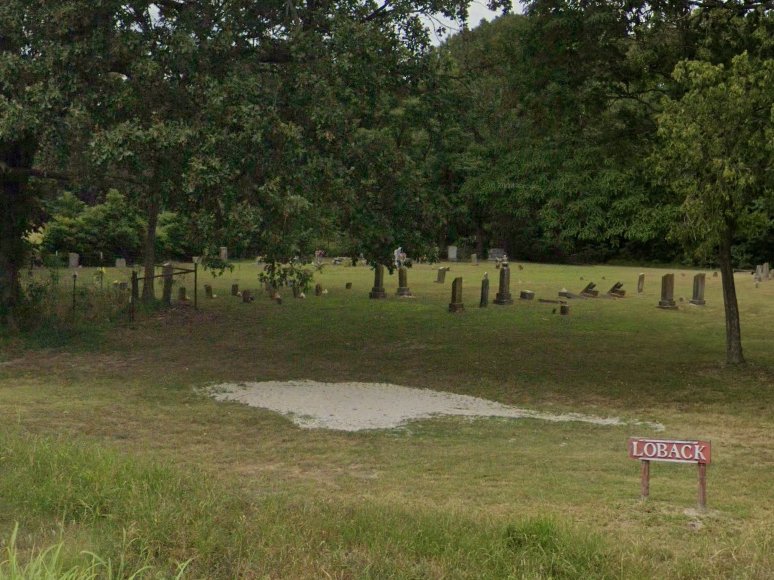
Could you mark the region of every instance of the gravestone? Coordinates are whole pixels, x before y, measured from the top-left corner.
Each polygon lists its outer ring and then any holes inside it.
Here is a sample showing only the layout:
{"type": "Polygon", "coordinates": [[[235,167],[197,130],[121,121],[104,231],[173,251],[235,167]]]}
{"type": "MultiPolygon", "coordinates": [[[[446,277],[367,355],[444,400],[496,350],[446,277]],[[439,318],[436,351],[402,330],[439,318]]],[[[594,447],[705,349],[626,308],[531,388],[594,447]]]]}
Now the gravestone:
{"type": "Polygon", "coordinates": [[[167,306],[171,305],[173,275],[173,265],[169,262],[163,263],[162,271],[163,281],[162,302],[167,306]]]}
{"type": "Polygon", "coordinates": [[[244,303],[248,303],[252,301],[253,300],[252,295],[250,290],[244,289],[241,294],[242,296],[242,302],[244,303]]]}
{"type": "Polygon", "coordinates": [[[609,291],[608,290],[608,295],[619,297],[625,297],[625,290],[622,289],[623,283],[619,281],[611,287],[609,291]]]}
{"type": "Polygon", "coordinates": [[[699,273],[694,276],[693,285],[693,293],[692,298],[690,301],[691,304],[700,305],[704,305],[705,303],[704,297],[705,283],[705,273],[699,273]]]}
{"type": "Polygon", "coordinates": [[[763,264],[762,272],[764,281],[765,280],[769,280],[770,278],[770,264],[767,262],[763,264]]]}
{"type": "Polygon", "coordinates": [[[501,260],[506,256],[504,248],[490,248],[488,252],[488,259],[491,261],[501,260]]]}
{"type": "Polygon", "coordinates": [[[126,259],[124,258],[117,258],[115,261],[115,268],[126,268],[126,259]]]}
{"type": "Polygon", "coordinates": [[[315,286],[315,295],[318,296],[322,296],[323,294],[323,287],[321,283],[317,283],[315,286]]]}
{"type": "Polygon", "coordinates": [[[639,294],[643,293],[644,289],[645,276],[644,273],[640,273],[638,277],[637,290],[638,294],[639,294]]]}
{"type": "Polygon", "coordinates": [[[228,251],[227,247],[223,246],[219,248],[219,259],[223,261],[227,261],[228,259],[228,251]]]}
{"type": "Polygon", "coordinates": [[[231,289],[231,295],[234,296],[238,296],[239,294],[239,285],[237,284],[232,284],[231,289]]]}
{"type": "Polygon", "coordinates": [[[412,297],[411,291],[407,283],[407,267],[401,266],[398,270],[399,286],[396,292],[398,296],[405,297],[412,297]]]}
{"type": "Polygon", "coordinates": [[[178,290],[178,299],[179,301],[184,302],[188,301],[187,292],[186,287],[182,286],[180,286],[178,290]]]}
{"type": "Polygon", "coordinates": [[[598,297],[599,291],[595,289],[597,285],[593,282],[589,282],[585,288],[580,292],[580,295],[586,297],[598,297]]]}
{"type": "Polygon", "coordinates": [[[478,258],[477,254],[473,253],[475,254],[471,254],[470,260],[473,265],[478,265],[478,258]]]}
{"type": "Polygon", "coordinates": [[[713,272],[713,277],[716,278],[718,277],[718,272],[716,271],[713,272]]]}
{"type": "Polygon", "coordinates": [[[523,300],[534,300],[535,295],[535,291],[523,290],[521,291],[520,292],[520,299],[523,300]]]}
{"type": "Polygon", "coordinates": [[[570,314],[570,309],[569,305],[562,304],[561,306],[560,304],[560,315],[561,315],[565,316],[570,314]]]}
{"type": "Polygon", "coordinates": [[[70,252],[68,255],[68,266],[71,268],[75,268],[79,267],[79,259],[80,257],[78,253],[70,252]]]}
{"type": "Polygon", "coordinates": [[[754,275],[758,280],[762,280],[763,278],[763,266],[762,264],[756,266],[756,270],[754,275]]]}
{"type": "Polygon", "coordinates": [[[384,287],[384,265],[378,264],[374,269],[374,286],[369,294],[369,298],[374,299],[385,299],[386,295],[384,287]]]}
{"type": "Polygon", "coordinates": [[[208,284],[204,285],[205,294],[206,298],[211,299],[215,298],[214,297],[212,286],[208,284]]]}
{"type": "Polygon", "coordinates": [[[449,268],[447,267],[439,267],[437,273],[437,278],[435,282],[438,283],[445,283],[445,278],[446,274],[449,270],[449,268]]]}
{"type": "Polygon", "coordinates": [[[664,309],[676,309],[677,307],[674,298],[674,274],[665,274],[662,278],[661,299],[659,302],[658,307],[664,309]]]}
{"type": "Polygon", "coordinates": [[[480,302],[479,307],[487,307],[489,302],[489,287],[490,285],[488,277],[488,273],[485,273],[481,284],[481,289],[480,302]]]}
{"type": "Polygon", "coordinates": [[[510,291],[510,270],[505,262],[500,269],[499,286],[498,292],[494,301],[493,302],[494,304],[503,305],[512,304],[513,300],[510,291]]]}
{"type": "Polygon", "coordinates": [[[447,257],[449,261],[457,261],[457,250],[458,250],[457,246],[448,246],[447,251],[447,257]]]}
{"type": "Polygon", "coordinates": [[[454,279],[452,286],[452,294],[451,301],[449,305],[449,312],[455,313],[464,312],[464,306],[462,296],[462,277],[458,277],[454,279]]]}
{"type": "Polygon", "coordinates": [[[348,289],[352,289],[352,284],[351,282],[347,282],[345,285],[345,289],[350,290],[348,289]]]}

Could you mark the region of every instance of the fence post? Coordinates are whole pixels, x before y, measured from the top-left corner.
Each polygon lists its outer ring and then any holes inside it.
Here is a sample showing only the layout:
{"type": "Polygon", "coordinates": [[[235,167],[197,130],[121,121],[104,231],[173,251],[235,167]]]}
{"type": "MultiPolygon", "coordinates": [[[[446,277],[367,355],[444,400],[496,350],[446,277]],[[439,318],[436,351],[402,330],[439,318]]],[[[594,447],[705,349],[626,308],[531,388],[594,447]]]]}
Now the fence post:
{"type": "Polygon", "coordinates": [[[133,322],[135,321],[135,314],[136,304],[139,298],[139,284],[137,272],[133,270],[131,277],[131,285],[130,308],[130,321],[133,322]]]}
{"type": "Polygon", "coordinates": [[[72,275],[73,284],[72,293],[72,308],[74,314],[76,307],[76,289],[77,273],[74,272],[72,275]]]}
{"type": "Polygon", "coordinates": [[[173,276],[173,267],[170,262],[166,262],[162,267],[163,285],[162,301],[167,306],[171,305],[172,286],[173,276]]]}
{"type": "Polygon", "coordinates": [[[198,268],[199,260],[198,256],[193,258],[194,264],[194,309],[198,310],[198,268]]]}

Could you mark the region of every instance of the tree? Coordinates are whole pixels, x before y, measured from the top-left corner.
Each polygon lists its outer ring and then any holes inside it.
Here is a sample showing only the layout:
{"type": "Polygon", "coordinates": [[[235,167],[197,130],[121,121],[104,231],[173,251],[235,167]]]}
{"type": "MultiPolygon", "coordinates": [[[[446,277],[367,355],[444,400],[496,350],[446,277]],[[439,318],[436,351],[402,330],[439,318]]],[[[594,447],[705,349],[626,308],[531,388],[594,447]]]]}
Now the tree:
{"type": "Polygon", "coordinates": [[[659,116],[659,145],[652,156],[659,176],[678,197],[682,220],[672,226],[672,234],[698,253],[716,256],[721,269],[726,323],[726,359],[729,364],[744,363],[732,258],[734,240],[771,219],[769,213],[774,197],[774,178],[771,171],[774,146],[774,60],[753,58],[746,52],[733,58],[729,66],[699,61],[683,61],[675,68],[674,79],[686,90],[680,99],[667,99],[664,112],[659,116]]]}

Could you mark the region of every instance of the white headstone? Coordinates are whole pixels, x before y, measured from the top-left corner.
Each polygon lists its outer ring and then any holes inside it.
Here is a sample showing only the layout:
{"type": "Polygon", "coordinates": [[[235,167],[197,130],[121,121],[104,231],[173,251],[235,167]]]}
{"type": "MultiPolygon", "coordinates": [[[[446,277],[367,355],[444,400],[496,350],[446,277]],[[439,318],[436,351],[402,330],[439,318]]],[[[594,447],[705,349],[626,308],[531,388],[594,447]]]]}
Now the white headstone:
{"type": "Polygon", "coordinates": [[[219,248],[219,256],[220,260],[225,261],[229,260],[228,259],[228,251],[227,247],[223,246],[219,248]]]}
{"type": "Polygon", "coordinates": [[[126,268],[126,259],[124,258],[117,258],[115,261],[115,267],[118,268],[126,268]]]}
{"type": "Polygon", "coordinates": [[[457,259],[457,246],[453,246],[449,245],[447,249],[447,256],[449,261],[456,261],[457,259]]]}
{"type": "Polygon", "coordinates": [[[471,253],[471,263],[476,264],[478,264],[478,258],[477,254],[473,253],[472,255],[471,253]]]}
{"type": "Polygon", "coordinates": [[[79,267],[79,255],[80,254],[71,252],[68,256],[68,264],[70,268],[75,268],[79,267]]]}

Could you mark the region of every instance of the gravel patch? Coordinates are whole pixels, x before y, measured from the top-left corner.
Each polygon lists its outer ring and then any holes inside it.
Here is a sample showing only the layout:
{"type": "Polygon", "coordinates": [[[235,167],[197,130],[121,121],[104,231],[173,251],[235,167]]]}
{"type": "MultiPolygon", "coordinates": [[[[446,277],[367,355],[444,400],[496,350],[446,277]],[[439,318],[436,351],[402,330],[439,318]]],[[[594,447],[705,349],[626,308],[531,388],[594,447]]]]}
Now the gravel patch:
{"type": "Polygon", "coordinates": [[[218,384],[207,389],[208,394],[219,401],[234,401],[274,411],[288,417],[301,428],[352,431],[395,428],[415,420],[447,415],[470,417],[500,417],[518,419],[528,418],[556,422],[574,421],[608,426],[639,425],[660,431],[665,427],[658,423],[622,420],[616,417],[601,417],[577,413],[555,414],[534,411],[506,405],[480,398],[452,393],[406,387],[382,383],[361,383],[355,382],[327,383],[305,380],[218,384]]]}

